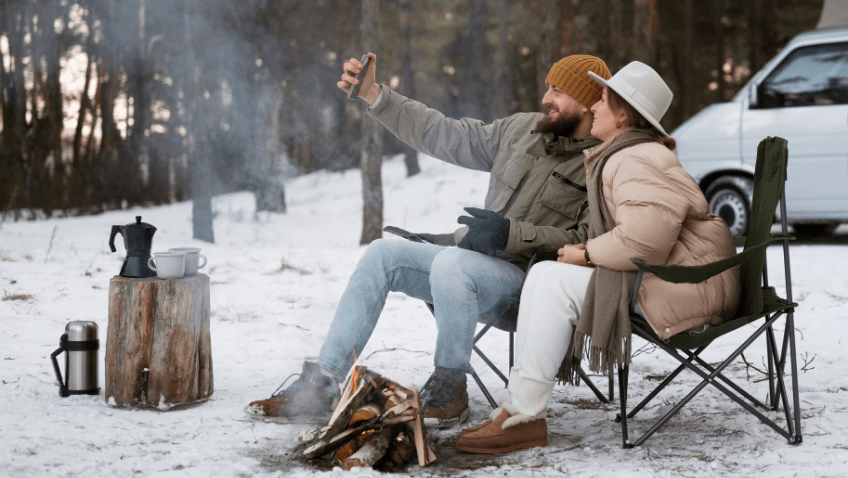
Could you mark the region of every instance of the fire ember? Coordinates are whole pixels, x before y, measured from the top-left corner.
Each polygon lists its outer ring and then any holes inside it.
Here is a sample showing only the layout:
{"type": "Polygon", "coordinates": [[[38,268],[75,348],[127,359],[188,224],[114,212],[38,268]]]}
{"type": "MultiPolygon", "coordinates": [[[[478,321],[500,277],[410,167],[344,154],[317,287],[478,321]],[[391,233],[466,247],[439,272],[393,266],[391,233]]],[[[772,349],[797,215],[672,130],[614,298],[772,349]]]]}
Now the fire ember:
{"type": "Polygon", "coordinates": [[[309,459],[326,458],[346,470],[356,467],[372,467],[385,456],[397,465],[405,463],[416,455],[420,466],[425,466],[437,459],[426,441],[418,389],[414,388],[408,389],[362,366],[356,366],[345,386],[338,403],[327,425],[320,427],[311,434],[302,455],[309,459]]]}

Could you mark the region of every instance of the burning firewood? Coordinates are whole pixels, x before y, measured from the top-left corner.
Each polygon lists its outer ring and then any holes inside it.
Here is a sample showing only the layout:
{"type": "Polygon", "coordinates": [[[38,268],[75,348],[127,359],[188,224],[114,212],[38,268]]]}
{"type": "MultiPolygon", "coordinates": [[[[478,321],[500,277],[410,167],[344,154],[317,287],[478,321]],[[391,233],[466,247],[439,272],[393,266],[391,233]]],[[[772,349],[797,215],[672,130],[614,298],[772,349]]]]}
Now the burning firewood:
{"type": "Polygon", "coordinates": [[[404,426],[402,431],[391,441],[387,455],[395,464],[400,465],[406,463],[416,452],[415,446],[409,438],[410,430],[407,426],[404,426]]]}
{"type": "Polygon", "coordinates": [[[389,446],[389,442],[393,434],[392,428],[384,428],[378,432],[374,432],[357,450],[346,459],[340,462],[340,466],[345,470],[349,470],[355,467],[371,467],[384,456],[389,446]]]}
{"type": "Polygon", "coordinates": [[[427,444],[419,396],[416,388],[409,389],[362,366],[356,366],[342,392],[339,402],[328,423],[314,432],[303,453],[306,458],[313,459],[331,454],[333,460],[346,470],[356,467],[372,466],[386,455],[397,464],[403,463],[417,454],[419,465],[425,466],[437,459],[427,444]]]}

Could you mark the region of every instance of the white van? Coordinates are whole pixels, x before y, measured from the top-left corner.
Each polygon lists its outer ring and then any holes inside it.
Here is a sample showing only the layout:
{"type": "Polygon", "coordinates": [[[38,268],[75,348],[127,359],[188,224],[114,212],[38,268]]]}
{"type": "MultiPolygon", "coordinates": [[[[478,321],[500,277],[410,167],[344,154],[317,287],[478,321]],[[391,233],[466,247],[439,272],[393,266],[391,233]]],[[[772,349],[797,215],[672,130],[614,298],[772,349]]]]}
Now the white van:
{"type": "Polygon", "coordinates": [[[701,186],[713,212],[726,220],[735,236],[744,235],[748,224],[752,192],[752,181],[758,143],[767,136],[778,136],[788,140],[789,156],[786,190],[788,220],[799,235],[829,235],[842,222],[848,222],[848,28],[842,27],[804,33],[797,36],[751,80],[730,102],[711,105],[674,130],[671,135],[678,143],[677,153],[684,167],[701,186]]]}

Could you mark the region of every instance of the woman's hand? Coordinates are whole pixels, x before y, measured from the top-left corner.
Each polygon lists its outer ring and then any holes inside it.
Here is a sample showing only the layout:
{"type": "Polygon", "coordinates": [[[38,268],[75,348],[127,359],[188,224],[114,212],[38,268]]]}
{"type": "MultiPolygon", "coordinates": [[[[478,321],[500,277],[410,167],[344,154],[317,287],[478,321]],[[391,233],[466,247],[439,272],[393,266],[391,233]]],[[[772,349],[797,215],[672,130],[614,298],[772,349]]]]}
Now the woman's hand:
{"type": "Polygon", "coordinates": [[[571,264],[586,267],[588,267],[585,257],[585,244],[568,244],[557,251],[558,257],[556,261],[571,264]]]}

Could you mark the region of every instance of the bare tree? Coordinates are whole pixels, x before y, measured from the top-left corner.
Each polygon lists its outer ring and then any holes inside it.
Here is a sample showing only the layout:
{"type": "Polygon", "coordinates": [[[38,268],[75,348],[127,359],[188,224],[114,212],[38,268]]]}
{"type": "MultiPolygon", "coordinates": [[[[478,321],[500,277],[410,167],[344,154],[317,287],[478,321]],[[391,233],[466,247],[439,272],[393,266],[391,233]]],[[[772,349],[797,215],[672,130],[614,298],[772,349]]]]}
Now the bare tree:
{"type": "MultiPolygon", "coordinates": [[[[363,227],[360,244],[364,245],[382,237],[383,209],[383,198],[381,174],[382,140],[383,129],[375,119],[369,115],[363,115],[362,130],[361,168],[362,180],[363,208],[363,227]]],[[[381,35],[380,10],[379,0],[362,0],[362,45],[363,51],[378,54],[381,35]]]]}
{"type": "MultiPolygon", "coordinates": [[[[411,42],[412,32],[410,15],[409,0],[398,0],[398,4],[400,35],[400,53],[403,75],[402,86],[403,84],[403,94],[408,97],[415,98],[415,86],[411,55],[411,42]]],[[[407,144],[403,144],[402,148],[404,153],[407,170],[407,177],[411,177],[421,172],[417,157],[417,152],[407,144]]]]}
{"type": "Polygon", "coordinates": [[[537,104],[540,104],[546,90],[545,81],[552,65],[561,58],[560,53],[563,47],[563,39],[565,38],[561,33],[560,28],[563,23],[563,10],[557,7],[557,0],[540,0],[539,10],[545,13],[540,26],[540,38],[537,52],[536,67],[537,104]]]}
{"type": "Polygon", "coordinates": [[[656,63],[657,47],[656,40],[658,33],[658,23],[657,0],[634,0],[634,14],[633,47],[632,56],[634,60],[637,60],[656,68],[656,63]]]}
{"type": "Polygon", "coordinates": [[[478,67],[482,51],[481,44],[485,39],[483,28],[483,18],[484,0],[468,0],[468,26],[467,37],[462,47],[462,57],[463,65],[459,88],[460,115],[485,120],[487,115],[483,93],[486,89],[482,87],[482,81],[478,67]]]}
{"type": "Polygon", "coordinates": [[[716,91],[717,101],[721,102],[725,101],[725,95],[726,83],[723,70],[726,59],[725,50],[725,31],[723,23],[723,18],[725,14],[725,4],[724,0],[714,0],[714,11],[713,18],[715,33],[714,37],[716,51],[715,62],[717,74],[717,87],[716,91]]]}
{"type": "Polygon", "coordinates": [[[188,151],[191,180],[193,238],[214,244],[213,216],[211,202],[211,168],[209,162],[209,150],[210,146],[207,135],[208,130],[205,111],[208,102],[203,93],[203,80],[209,76],[203,74],[202,69],[205,65],[205,46],[208,42],[200,36],[207,34],[211,26],[206,25],[206,32],[195,32],[195,19],[204,14],[200,9],[200,0],[185,0],[184,21],[184,32],[185,46],[190,53],[187,57],[188,63],[186,122],[188,129],[188,151]]]}
{"type": "Polygon", "coordinates": [[[508,0],[497,0],[497,23],[498,27],[497,46],[497,72],[495,90],[495,106],[497,110],[494,112],[494,116],[501,117],[508,115],[511,111],[512,107],[510,98],[511,90],[509,86],[511,82],[511,68],[509,44],[509,21],[510,17],[509,13],[510,9],[508,0]]]}
{"type": "Polygon", "coordinates": [[[680,71],[681,71],[681,99],[682,105],[681,112],[682,118],[687,118],[694,114],[693,107],[694,92],[692,79],[693,73],[693,52],[694,22],[694,0],[684,0],[684,27],[683,48],[680,71]]]}
{"type": "Polygon", "coordinates": [[[623,0],[606,0],[606,7],[609,16],[607,40],[608,41],[606,61],[608,68],[613,72],[615,72],[625,65],[626,49],[626,43],[624,39],[623,22],[623,0]]]}

